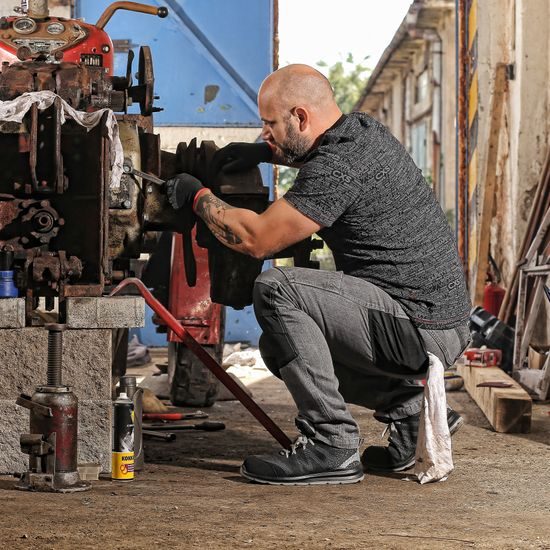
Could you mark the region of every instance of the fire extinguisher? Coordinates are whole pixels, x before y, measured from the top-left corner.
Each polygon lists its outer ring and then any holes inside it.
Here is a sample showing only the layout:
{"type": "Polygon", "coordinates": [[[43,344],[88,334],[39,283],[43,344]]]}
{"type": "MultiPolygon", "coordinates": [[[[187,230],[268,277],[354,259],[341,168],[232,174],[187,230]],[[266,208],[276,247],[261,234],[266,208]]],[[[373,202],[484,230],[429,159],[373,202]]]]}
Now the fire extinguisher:
{"type": "Polygon", "coordinates": [[[503,301],[506,292],[504,288],[498,284],[501,279],[501,274],[495,261],[490,255],[489,257],[490,262],[494,271],[494,275],[490,272],[487,273],[488,281],[484,289],[483,302],[482,308],[496,317],[498,317],[501,305],[503,301]]]}

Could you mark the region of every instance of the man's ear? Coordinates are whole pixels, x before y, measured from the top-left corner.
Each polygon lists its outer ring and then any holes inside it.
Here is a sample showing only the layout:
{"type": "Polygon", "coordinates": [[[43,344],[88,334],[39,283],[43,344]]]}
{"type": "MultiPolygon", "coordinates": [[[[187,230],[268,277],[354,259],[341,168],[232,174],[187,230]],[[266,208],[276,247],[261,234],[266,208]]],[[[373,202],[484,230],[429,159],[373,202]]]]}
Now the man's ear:
{"type": "Polygon", "coordinates": [[[310,123],[309,112],[305,109],[301,107],[296,107],[292,109],[291,113],[298,118],[300,131],[303,131],[307,129],[310,123]]]}

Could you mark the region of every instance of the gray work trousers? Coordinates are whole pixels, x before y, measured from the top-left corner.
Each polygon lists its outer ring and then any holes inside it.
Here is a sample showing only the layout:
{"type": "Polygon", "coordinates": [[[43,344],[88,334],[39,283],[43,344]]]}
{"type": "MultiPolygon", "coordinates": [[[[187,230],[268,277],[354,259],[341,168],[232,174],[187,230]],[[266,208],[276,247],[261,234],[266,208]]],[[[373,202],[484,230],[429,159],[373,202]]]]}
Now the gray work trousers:
{"type": "Polygon", "coordinates": [[[260,341],[260,351],[268,369],[284,381],[298,408],[298,420],[305,420],[316,429],[316,438],[332,446],[344,448],[357,448],[360,441],[359,428],[346,406],[346,402],[373,409],[380,420],[390,421],[417,414],[421,409],[423,387],[419,381],[426,376],[428,365],[427,351],[436,354],[446,367],[450,366],[467,346],[470,337],[467,325],[447,330],[422,330],[414,326],[399,303],[382,290],[368,281],[336,272],[299,268],[278,268],[265,271],[257,278],[254,289],[254,310],[263,332],[260,341]]]}

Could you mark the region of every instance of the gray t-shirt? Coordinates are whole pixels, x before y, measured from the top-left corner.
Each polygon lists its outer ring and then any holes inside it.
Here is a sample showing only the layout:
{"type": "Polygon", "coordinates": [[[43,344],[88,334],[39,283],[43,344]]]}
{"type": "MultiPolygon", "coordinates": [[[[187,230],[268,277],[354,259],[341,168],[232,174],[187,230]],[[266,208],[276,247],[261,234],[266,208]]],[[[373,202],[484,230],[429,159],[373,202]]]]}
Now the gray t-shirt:
{"type": "Polygon", "coordinates": [[[463,324],[468,317],[471,305],[453,234],[433,193],[404,147],[383,125],[364,113],[353,113],[344,117],[324,135],[319,146],[306,157],[294,184],[283,197],[299,211],[325,227],[319,233],[333,252],[337,269],[349,275],[365,279],[381,288],[401,304],[413,322],[420,328],[447,329],[463,324]]]}

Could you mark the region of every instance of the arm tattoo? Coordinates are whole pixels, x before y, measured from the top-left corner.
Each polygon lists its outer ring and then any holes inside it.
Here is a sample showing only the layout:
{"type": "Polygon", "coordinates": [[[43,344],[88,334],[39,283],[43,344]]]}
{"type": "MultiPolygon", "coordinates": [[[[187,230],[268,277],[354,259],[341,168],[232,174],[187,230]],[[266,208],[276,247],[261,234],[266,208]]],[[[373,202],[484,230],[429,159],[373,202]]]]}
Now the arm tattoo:
{"type": "Polygon", "coordinates": [[[216,238],[226,245],[240,245],[242,241],[224,222],[225,215],[226,211],[234,208],[217,197],[213,194],[209,193],[199,198],[196,208],[196,214],[203,219],[216,238]]]}

